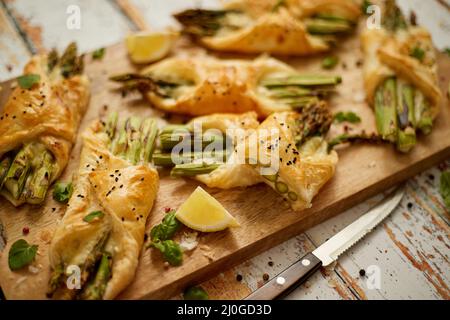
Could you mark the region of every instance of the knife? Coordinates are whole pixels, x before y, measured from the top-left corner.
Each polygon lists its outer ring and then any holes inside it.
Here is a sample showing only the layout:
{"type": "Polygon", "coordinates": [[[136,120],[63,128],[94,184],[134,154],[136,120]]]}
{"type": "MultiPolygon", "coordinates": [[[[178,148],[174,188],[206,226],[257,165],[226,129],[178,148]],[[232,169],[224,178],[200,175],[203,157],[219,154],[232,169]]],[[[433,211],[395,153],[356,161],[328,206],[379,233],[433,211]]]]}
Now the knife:
{"type": "Polygon", "coordinates": [[[397,206],[400,202],[404,194],[404,188],[401,187],[389,195],[378,205],[366,213],[354,222],[349,225],[313,251],[304,256],[260,288],[245,298],[245,300],[269,300],[282,298],[291,292],[308,278],[322,266],[327,266],[336,260],[344,252],[361,239],[388,216],[397,206]]]}

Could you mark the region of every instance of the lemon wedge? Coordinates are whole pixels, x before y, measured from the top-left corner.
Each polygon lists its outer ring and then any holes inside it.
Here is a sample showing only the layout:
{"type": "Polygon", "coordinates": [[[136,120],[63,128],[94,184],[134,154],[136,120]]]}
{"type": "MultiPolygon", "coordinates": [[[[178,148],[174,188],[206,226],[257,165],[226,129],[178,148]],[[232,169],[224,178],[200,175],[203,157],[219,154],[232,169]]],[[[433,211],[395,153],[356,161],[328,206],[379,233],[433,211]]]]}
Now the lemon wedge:
{"type": "Polygon", "coordinates": [[[236,227],[240,226],[236,219],[214,198],[203,189],[201,187],[197,187],[196,189],[181,206],[177,211],[175,217],[181,222],[188,227],[197,231],[204,232],[214,232],[223,230],[229,227],[236,227]]]}
{"type": "Polygon", "coordinates": [[[150,33],[138,33],[130,35],[126,38],[126,44],[130,58],[135,63],[150,63],[163,58],[170,52],[179,34],[175,32],[154,32],[150,33]]]}

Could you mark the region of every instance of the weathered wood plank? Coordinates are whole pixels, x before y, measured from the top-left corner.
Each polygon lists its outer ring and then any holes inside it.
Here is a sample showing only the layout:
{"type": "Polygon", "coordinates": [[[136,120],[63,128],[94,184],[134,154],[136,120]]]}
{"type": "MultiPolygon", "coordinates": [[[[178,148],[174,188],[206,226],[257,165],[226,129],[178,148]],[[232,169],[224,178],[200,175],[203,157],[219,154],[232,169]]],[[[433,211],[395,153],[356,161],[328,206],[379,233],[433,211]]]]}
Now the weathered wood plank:
{"type": "Polygon", "coordinates": [[[81,51],[83,52],[110,45],[119,41],[129,32],[134,29],[134,25],[108,0],[96,0],[94,6],[92,1],[84,0],[48,0],[44,1],[24,0],[9,0],[5,2],[7,7],[38,52],[55,47],[61,50],[71,41],[76,41],[81,51]],[[79,28],[75,27],[74,15],[79,10],[81,23],[79,28]]]}
{"type": "MultiPolygon", "coordinates": [[[[325,271],[311,280],[311,287],[307,284],[292,294],[289,298],[351,298],[356,296],[360,298],[408,298],[412,297],[435,298],[445,298],[446,288],[440,283],[449,284],[448,251],[448,229],[446,236],[441,225],[448,213],[443,207],[437,189],[438,171],[437,167],[408,182],[408,197],[413,197],[411,213],[396,211],[383,228],[379,228],[366,241],[365,247],[363,241],[345,254],[334,271],[325,271]],[[368,266],[370,261],[378,263],[382,257],[383,266],[401,266],[396,270],[402,277],[384,276],[381,290],[367,290],[364,278],[359,279],[359,270],[368,266]],[[435,229],[429,229],[430,219],[440,222],[441,230],[436,237],[427,237],[420,234],[420,228],[432,235],[435,229]],[[342,295],[336,294],[343,288],[333,289],[333,277],[337,278],[346,290],[342,295]],[[419,178],[430,173],[435,173],[436,179],[432,182],[424,182],[419,178]],[[417,278],[426,285],[423,290],[419,285],[410,288],[405,284],[414,282],[417,278]],[[389,243],[388,253],[376,248],[377,244],[382,247],[389,243]],[[418,202],[423,214],[428,220],[419,215],[418,202]],[[434,212],[439,216],[432,219],[434,212]],[[439,241],[440,245],[436,246],[435,241],[439,241]],[[438,284],[438,290],[432,283],[438,284]],[[413,235],[413,241],[408,235],[413,235]]],[[[239,288],[240,294],[229,298],[244,297],[247,291],[255,289],[262,280],[262,274],[267,273],[272,276],[286,267],[303,253],[293,247],[294,242],[302,242],[301,247],[313,248],[308,236],[316,245],[321,243],[365,210],[355,208],[335,218],[339,223],[326,227],[331,221],[310,230],[304,235],[298,236],[237,267],[227,271],[204,284],[213,297],[226,298],[221,293],[239,288]],[[271,268],[265,258],[269,257],[277,263],[271,268]],[[237,273],[243,275],[243,280],[240,284],[235,278],[237,273]]],[[[193,5],[210,6],[212,1],[188,1],[152,2],[140,0],[128,0],[136,6],[151,28],[160,29],[174,22],[170,17],[170,13],[193,5]]],[[[441,48],[448,46],[448,17],[444,20],[436,19],[435,12],[446,12],[441,8],[434,10],[423,10],[418,7],[423,1],[411,1],[399,0],[403,8],[413,7],[418,17],[418,21],[428,27],[433,34],[437,46],[441,48]],[[428,26],[431,21],[435,26],[428,26]]],[[[33,17],[31,26],[21,20],[21,26],[30,32],[33,43],[39,43],[38,31],[41,24],[40,19],[48,19],[48,13],[43,8],[35,6],[34,12],[42,10],[40,14],[29,14],[30,10],[15,4],[10,0],[7,5],[15,12],[24,12],[25,17],[33,17]]],[[[56,43],[62,38],[55,38],[53,32],[43,33],[41,28],[42,47],[48,48],[53,46],[45,43],[56,43]]],[[[91,41],[91,49],[105,45],[98,43],[112,32],[105,31],[91,41]]],[[[120,13],[115,12],[113,20],[118,18],[130,29],[134,29],[120,13]]],[[[45,29],[53,24],[62,25],[57,18],[45,25],[45,29]]],[[[33,1],[15,0],[14,3],[25,3],[33,1]]],[[[66,16],[63,10],[63,20],[65,26],[66,16]]],[[[24,16],[14,15],[20,19],[24,16]]],[[[390,270],[386,268],[383,274],[390,270]]]]}
{"type": "MultiPolygon", "coordinates": [[[[437,191],[437,184],[433,183],[439,175],[436,169],[431,169],[409,181],[406,186],[407,190],[405,197],[400,205],[382,225],[343,255],[336,270],[353,289],[369,299],[449,299],[450,269],[449,258],[450,238],[450,228],[436,211],[430,210],[426,203],[431,199],[429,194],[437,191]],[[367,287],[367,277],[359,276],[359,270],[366,270],[371,265],[379,267],[381,279],[381,288],[373,290],[367,287]]],[[[350,212],[354,209],[311,229],[307,233],[315,243],[322,243],[330,235],[338,231],[358,216],[350,212]]],[[[440,197],[434,199],[436,207],[442,205],[440,197]]]]}
{"type": "Polygon", "coordinates": [[[3,81],[21,74],[23,67],[30,57],[30,53],[20,35],[15,28],[13,23],[5,11],[2,5],[0,3],[0,81],[3,81]]]}
{"type": "Polygon", "coordinates": [[[444,1],[439,2],[435,0],[431,1],[411,0],[396,0],[403,11],[403,12],[408,13],[412,11],[417,15],[417,22],[427,28],[433,36],[433,40],[435,45],[438,49],[442,49],[450,47],[450,18],[449,2],[446,0],[447,6],[443,5],[444,1]]]}

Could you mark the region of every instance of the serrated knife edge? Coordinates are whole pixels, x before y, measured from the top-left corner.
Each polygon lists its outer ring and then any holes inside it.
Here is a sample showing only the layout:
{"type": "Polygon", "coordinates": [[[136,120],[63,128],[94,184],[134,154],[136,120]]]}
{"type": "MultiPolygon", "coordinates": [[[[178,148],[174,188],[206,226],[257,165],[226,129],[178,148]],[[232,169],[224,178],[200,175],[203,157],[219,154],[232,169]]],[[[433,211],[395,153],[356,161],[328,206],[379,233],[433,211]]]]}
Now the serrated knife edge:
{"type": "Polygon", "coordinates": [[[322,265],[326,266],[330,264],[338,258],[343,253],[355,244],[380,223],[391,213],[400,202],[405,192],[403,186],[391,194],[378,205],[363,215],[354,222],[350,224],[312,252],[317,257],[322,261],[322,265]]]}

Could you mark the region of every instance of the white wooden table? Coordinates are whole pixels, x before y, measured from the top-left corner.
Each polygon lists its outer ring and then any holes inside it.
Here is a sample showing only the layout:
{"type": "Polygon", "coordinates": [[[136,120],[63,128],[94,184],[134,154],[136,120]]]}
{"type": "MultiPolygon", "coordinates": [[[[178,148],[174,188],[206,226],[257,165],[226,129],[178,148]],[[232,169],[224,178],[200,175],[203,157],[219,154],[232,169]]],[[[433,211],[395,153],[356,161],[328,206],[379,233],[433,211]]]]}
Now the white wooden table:
{"type": "MultiPolygon", "coordinates": [[[[290,295],[288,299],[450,299],[450,214],[446,209],[438,192],[439,178],[442,171],[450,168],[449,160],[409,180],[406,185],[407,192],[401,204],[389,218],[372,233],[344,254],[337,264],[317,274],[290,295]],[[374,276],[368,276],[374,270],[379,272],[379,283],[372,281],[374,276]]],[[[175,11],[193,6],[214,7],[219,1],[165,0],[0,0],[0,81],[20,75],[23,66],[32,54],[56,47],[62,50],[70,41],[77,41],[82,51],[89,51],[121,41],[126,34],[142,29],[161,29],[175,23],[170,14],[175,11]],[[67,27],[68,18],[79,9],[81,14],[81,29],[71,29],[67,27]]],[[[324,241],[374,205],[382,196],[377,196],[328,221],[317,226],[300,235],[208,280],[202,284],[212,298],[231,299],[241,299],[264,283],[265,279],[272,277],[305,253],[324,241]]],[[[400,0],[400,5],[405,10],[414,9],[419,22],[429,28],[439,49],[450,47],[450,0],[400,0]]]]}

